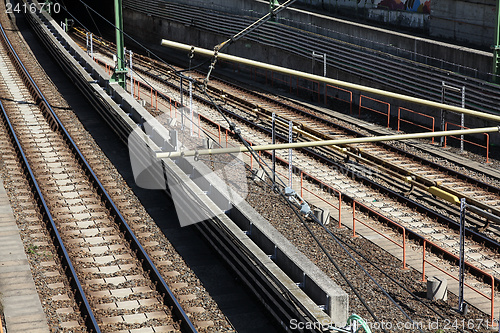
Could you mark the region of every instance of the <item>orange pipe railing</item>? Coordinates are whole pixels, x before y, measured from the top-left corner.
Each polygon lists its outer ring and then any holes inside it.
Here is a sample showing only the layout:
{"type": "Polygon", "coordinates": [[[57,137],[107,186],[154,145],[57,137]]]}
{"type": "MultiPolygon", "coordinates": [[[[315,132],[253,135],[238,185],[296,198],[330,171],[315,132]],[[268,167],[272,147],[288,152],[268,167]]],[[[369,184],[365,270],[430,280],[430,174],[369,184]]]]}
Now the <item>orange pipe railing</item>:
{"type": "MultiPolygon", "coordinates": [[[[400,122],[404,122],[421,128],[426,129],[432,132],[434,132],[435,124],[435,118],[431,116],[421,113],[413,111],[412,110],[401,107],[399,107],[398,110],[398,122],[397,131],[400,131],[400,122]],[[432,126],[430,127],[426,127],[422,125],[412,122],[408,120],[405,120],[401,118],[401,111],[406,111],[423,117],[428,118],[432,120],[432,126]]],[[[432,143],[434,143],[434,137],[432,137],[432,143]]]]}
{"type": "MultiPolygon", "coordinates": [[[[464,282],[464,285],[472,290],[490,301],[490,323],[491,327],[496,327],[494,317],[495,313],[494,311],[495,279],[491,274],[487,273],[471,264],[465,261],[465,267],[472,268],[476,271],[491,279],[491,295],[489,296],[480,291],[472,286],[464,282]]],[[[442,269],[436,265],[428,261],[425,256],[427,243],[431,243],[431,246],[436,247],[440,250],[444,252],[448,255],[457,260],[459,260],[459,257],[443,249],[429,241],[424,239],[423,246],[422,277],[422,281],[426,282],[425,267],[426,263],[432,266],[457,281],[460,279],[452,275],[448,272],[442,269]]]]}
{"type": "Polygon", "coordinates": [[[362,108],[382,115],[386,115],[387,117],[387,128],[389,128],[390,124],[390,104],[364,95],[360,95],[359,102],[358,116],[362,115],[361,114],[361,110],[362,108]],[[382,112],[362,105],[362,101],[365,99],[387,106],[387,113],[382,112]]]}
{"type": "Polygon", "coordinates": [[[360,203],[353,200],[352,205],[353,215],[353,237],[356,237],[355,226],[356,228],[356,221],[378,234],[382,236],[394,244],[402,248],[403,255],[403,269],[407,269],[406,260],[406,228],[391,220],[370,208],[360,203]],[[356,217],[355,210],[356,212],[356,205],[363,207],[366,210],[380,218],[384,219],[384,221],[388,223],[397,228],[402,230],[403,240],[402,244],[398,243],[381,232],[373,228],[356,217]]]}
{"type": "MultiPolygon", "coordinates": [[[[484,146],[474,142],[464,139],[459,138],[461,137],[452,136],[448,136],[452,138],[477,146],[486,150],[486,163],[490,163],[489,160],[489,134],[487,133],[483,133],[486,137],[486,145],[484,146]]],[[[448,122],[446,122],[445,125],[445,131],[449,130],[448,129],[448,125],[456,126],[457,127],[463,129],[468,129],[470,128],[466,127],[456,124],[448,122]]],[[[447,141],[448,137],[446,136],[444,138],[444,146],[446,149],[447,141]]]]}
{"type": "Polygon", "coordinates": [[[325,97],[330,97],[337,100],[348,103],[349,105],[350,114],[352,114],[352,103],[353,97],[352,91],[347,90],[342,88],[330,85],[327,85],[327,92],[325,97]],[[331,95],[328,94],[328,88],[332,88],[337,90],[343,92],[347,93],[349,96],[349,100],[342,99],[337,96],[331,95]]]}

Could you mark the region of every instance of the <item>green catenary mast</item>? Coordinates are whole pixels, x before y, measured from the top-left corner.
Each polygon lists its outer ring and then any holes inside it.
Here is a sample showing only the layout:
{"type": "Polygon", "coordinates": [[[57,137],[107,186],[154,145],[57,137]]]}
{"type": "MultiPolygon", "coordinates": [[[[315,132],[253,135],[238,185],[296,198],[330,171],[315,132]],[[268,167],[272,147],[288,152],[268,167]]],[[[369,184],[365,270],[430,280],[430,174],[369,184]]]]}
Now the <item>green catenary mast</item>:
{"type": "Polygon", "coordinates": [[[123,0],[114,0],[115,19],[116,31],[116,37],[117,59],[116,66],[113,74],[111,78],[111,82],[117,82],[122,88],[126,89],[126,78],[127,70],[125,66],[125,60],[123,28],[122,2],[123,0]]]}
{"type": "Polygon", "coordinates": [[[279,7],[279,2],[276,0],[270,0],[269,3],[269,12],[270,12],[273,19],[275,18],[275,14],[273,12],[278,5],[279,7]]]}

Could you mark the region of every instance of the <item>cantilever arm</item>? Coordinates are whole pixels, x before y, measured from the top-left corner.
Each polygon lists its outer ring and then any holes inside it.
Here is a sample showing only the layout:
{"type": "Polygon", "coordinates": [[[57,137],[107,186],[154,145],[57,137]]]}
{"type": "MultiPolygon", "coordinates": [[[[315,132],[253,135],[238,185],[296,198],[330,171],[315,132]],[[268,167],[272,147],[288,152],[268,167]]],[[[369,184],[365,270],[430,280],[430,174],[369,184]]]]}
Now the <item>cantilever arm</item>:
{"type": "MultiPolygon", "coordinates": [[[[218,53],[219,59],[265,69],[285,74],[325,83],[332,85],[365,92],[418,104],[441,109],[457,112],[500,123],[500,116],[451,105],[410,96],[352,83],[307,73],[261,62],[251,60],[222,53],[218,53]]],[[[191,51],[192,46],[163,39],[161,43],[162,46],[175,48],[187,51],[191,51]]],[[[205,56],[212,57],[214,52],[211,50],[195,47],[194,52],[205,56]]]]}
{"type": "MultiPolygon", "coordinates": [[[[311,141],[280,144],[275,144],[252,146],[251,149],[255,151],[285,149],[294,148],[317,147],[324,146],[371,142],[392,141],[411,139],[415,139],[446,136],[452,136],[498,132],[500,131],[500,125],[493,127],[489,127],[472,129],[432,132],[391,135],[368,137],[346,139],[311,141]]],[[[237,147],[210,149],[167,152],[156,152],[156,158],[171,158],[196,156],[216,154],[233,153],[248,152],[248,148],[244,146],[237,147]]]]}

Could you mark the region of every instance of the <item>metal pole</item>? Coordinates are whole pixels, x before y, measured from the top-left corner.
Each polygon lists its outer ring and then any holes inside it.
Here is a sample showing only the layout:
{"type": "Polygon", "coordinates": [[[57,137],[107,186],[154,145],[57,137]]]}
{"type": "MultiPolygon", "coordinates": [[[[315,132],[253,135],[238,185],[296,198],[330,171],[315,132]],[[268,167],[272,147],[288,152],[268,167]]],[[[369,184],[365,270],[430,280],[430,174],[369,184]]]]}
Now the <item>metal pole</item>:
{"type": "Polygon", "coordinates": [[[279,7],[279,2],[276,0],[270,0],[269,3],[269,12],[271,15],[271,19],[275,19],[276,15],[274,12],[275,9],[278,5],[279,7]]]}
{"type": "MultiPolygon", "coordinates": [[[[495,127],[489,127],[472,129],[435,132],[416,133],[408,134],[391,135],[372,137],[366,137],[346,139],[326,140],[303,142],[297,142],[285,144],[277,144],[253,146],[252,149],[255,151],[282,149],[293,149],[311,147],[343,145],[356,143],[375,142],[425,138],[445,136],[457,136],[463,134],[468,134],[491,133],[500,131],[500,126],[495,127]]],[[[156,158],[171,158],[204,155],[228,153],[248,152],[248,149],[244,146],[239,146],[237,147],[210,149],[183,151],[161,152],[156,153],[156,158]]]]}
{"type": "Polygon", "coordinates": [[[90,33],[90,55],[92,59],[94,58],[93,55],[93,33],[90,33]]]}
{"type": "MultiPolygon", "coordinates": [[[[273,65],[251,60],[222,53],[218,53],[218,59],[228,61],[244,64],[248,66],[260,68],[276,72],[290,75],[320,82],[325,82],[328,84],[354,90],[357,90],[376,95],[388,97],[430,107],[438,108],[442,108],[446,110],[462,113],[484,119],[500,122],[500,116],[483,112],[467,109],[452,105],[448,105],[441,103],[398,93],[383,90],[330,78],[324,78],[324,77],[295,70],[273,65]]],[[[170,47],[190,52],[193,46],[163,39],[161,44],[166,47],[170,47]]],[[[212,57],[215,51],[195,47],[194,52],[198,54],[212,57]]]]}
{"type": "Polygon", "coordinates": [[[314,74],[314,70],[315,56],[315,51],[312,51],[311,66],[311,74],[314,74]]]}
{"type": "MultiPolygon", "coordinates": [[[[292,183],[293,165],[292,148],[289,148],[288,154],[289,164],[289,186],[291,190],[292,188],[292,183]]],[[[293,122],[291,121],[289,121],[289,135],[288,137],[290,145],[293,141],[293,122]]]]}
{"type": "Polygon", "coordinates": [[[110,82],[117,82],[122,88],[126,89],[126,76],[127,70],[125,66],[124,38],[123,33],[123,23],[122,4],[122,0],[114,0],[115,17],[116,33],[116,43],[117,61],[116,66],[110,82]]]}
{"type": "Polygon", "coordinates": [[[132,64],[133,57],[133,53],[130,49],[129,53],[130,53],[129,63],[130,73],[130,77],[131,93],[132,98],[134,95],[134,89],[135,89],[133,81],[133,62],[132,64]]]}
{"type": "Polygon", "coordinates": [[[180,80],[180,103],[181,107],[179,108],[181,116],[181,130],[184,130],[184,119],[183,94],[183,78],[181,75],[180,80]]]}
{"type": "Polygon", "coordinates": [[[86,46],[87,54],[89,54],[89,34],[90,33],[86,32],[86,46]]]}
{"type": "MultiPolygon", "coordinates": [[[[314,66],[315,58],[319,58],[323,59],[323,77],[325,77],[326,79],[327,73],[327,57],[326,53],[321,54],[317,53],[314,51],[312,51],[312,62],[311,73],[314,74],[314,66]]],[[[324,86],[324,101],[326,105],[327,84],[326,82],[323,82],[324,86]]],[[[320,89],[319,86],[318,89],[320,89]]]]}
{"type": "MultiPolygon", "coordinates": [[[[273,150],[272,153],[272,162],[273,180],[273,184],[275,187],[276,181],[276,157],[275,150],[273,150]]],[[[275,125],[276,117],[275,113],[272,113],[272,143],[273,145],[276,144],[276,140],[275,129],[276,131],[275,125]]]]}
{"type": "Polygon", "coordinates": [[[180,80],[180,89],[179,87],[180,93],[180,100],[181,108],[184,104],[183,103],[183,78],[181,75],[180,80]]]}
{"type": "MultiPolygon", "coordinates": [[[[440,110],[440,118],[441,126],[440,130],[443,131],[445,130],[445,124],[446,112],[442,107],[440,110]]],[[[444,104],[445,100],[445,83],[446,82],[442,81],[441,101],[442,104],[444,104]]],[[[443,147],[444,145],[444,136],[440,138],[440,146],[443,147]]]]}
{"type": "Polygon", "coordinates": [[[192,90],[192,82],[190,79],[189,84],[189,99],[190,117],[191,121],[190,128],[190,135],[193,136],[193,121],[194,123],[193,116],[193,107],[192,90]]]}
{"type": "MultiPolygon", "coordinates": [[[[462,108],[465,108],[465,86],[463,86],[461,91],[462,95],[462,99],[461,102],[462,108]]],[[[465,136],[461,135],[460,148],[460,152],[463,153],[464,151],[464,137],[465,136]]],[[[463,129],[465,125],[464,118],[464,114],[461,114],[461,128],[463,129]]]]}
{"type": "Polygon", "coordinates": [[[463,314],[465,310],[464,305],[464,248],[465,236],[464,238],[465,225],[466,203],[466,199],[462,198],[460,202],[460,247],[459,252],[460,250],[459,259],[459,294],[458,311],[463,314]]]}
{"type": "MultiPolygon", "coordinates": [[[[324,60],[324,66],[323,71],[323,75],[326,79],[327,73],[327,54],[325,53],[323,54],[324,60]]],[[[327,84],[325,81],[324,86],[324,104],[326,104],[327,100],[327,84]]]]}

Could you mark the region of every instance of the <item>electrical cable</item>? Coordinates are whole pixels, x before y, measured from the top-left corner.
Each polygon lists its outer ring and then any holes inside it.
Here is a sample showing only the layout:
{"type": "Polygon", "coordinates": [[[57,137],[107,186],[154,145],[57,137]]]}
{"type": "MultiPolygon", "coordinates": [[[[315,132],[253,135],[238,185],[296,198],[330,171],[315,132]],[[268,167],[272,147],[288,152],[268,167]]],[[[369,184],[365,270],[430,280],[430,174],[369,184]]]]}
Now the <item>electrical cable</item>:
{"type": "Polygon", "coordinates": [[[268,13],[244,29],[225,41],[219,44],[215,48],[219,49],[219,52],[226,48],[227,46],[243,37],[258,28],[264,24],[275,15],[287,8],[297,0],[289,0],[284,3],[279,5],[273,11],[268,13]]]}
{"type": "MultiPolygon", "coordinates": [[[[359,255],[365,260],[371,264],[410,294],[417,299],[415,295],[360,254],[350,246],[336,237],[329,229],[324,226],[316,219],[314,220],[325,229],[337,243],[344,250],[381,290],[412,323],[415,323],[387,292],[374,279],[343,245],[344,244],[359,255]]],[[[380,322],[372,311],[340,269],[336,263],[317,238],[294,207],[280,190],[280,194],[299,218],[316,242],[334,265],[356,295],[367,309],[374,319],[380,322]]],[[[207,76],[207,83],[210,74],[215,64],[217,52],[228,46],[231,43],[241,38],[256,29],[269,20],[272,13],[269,13],[229,39],[216,46],[213,64],[207,76]]],[[[211,102],[229,125],[231,129],[254,157],[262,168],[262,163],[256,155],[256,153],[236,129],[233,123],[230,122],[206,91],[204,92],[211,102]]],[[[185,70],[178,71],[149,49],[121,30],[120,31],[125,35],[145,50],[174,71],[177,75],[181,75],[185,70]]],[[[116,29],[117,27],[81,0],[78,0],[84,5],[99,33],[102,35],[98,27],[89,10],[89,8],[95,13],[116,29]]],[[[280,6],[280,12],[296,0],[291,0],[280,6]]],[[[77,22],[83,26],[67,9],[63,4],[63,7],[69,15],[73,17],[77,22]]],[[[189,67],[187,71],[192,71],[191,62],[192,56],[191,54],[189,67]]],[[[426,304],[421,302],[442,318],[442,316],[432,309],[426,304]]],[[[197,68],[207,62],[205,62],[194,67],[197,68]]],[[[138,72],[137,75],[147,82],[138,72]]],[[[269,179],[269,173],[263,169],[269,179]]],[[[278,13],[277,9],[274,13],[278,13]]]]}
{"type": "MultiPolygon", "coordinates": [[[[323,251],[334,265],[353,291],[363,304],[373,318],[378,322],[380,322],[376,316],[366,303],[359,293],[341,270],[337,264],[333,259],[327,252],[325,248],[321,245],[318,239],[313,235],[312,231],[308,228],[303,220],[300,215],[287,199],[284,195],[282,191],[278,191],[282,196],[299,218],[306,227],[323,251]]],[[[257,156],[256,152],[253,150],[246,140],[243,139],[240,132],[236,128],[234,124],[225,116],[218,106],[213,100],[209,94],[204,90],[205,93],[208,98],[229,125],[230,128],[236,135],[243,144],[249,151],[259,164],[262,166],[262,163],[257,156]]],[[[140,43],[121,30],[119,30],[130,38],[144,49],[154,55],[161,62],[167,65],[167,67],[172,68],[176,74],[180,74],[180,72],[174,69],[171,65],[167,63],[140,43]]],[[[249,33],[262,24],[258,24],[252,29],[246,29],[234,36],[239,36],[238,39],[249,33]]],[[[97,14],[109,24],[113,25],[117,30],[117,27],[113,24],[107,20],[98,13],[91,7],[83,3],[82,0],[79,0],[86,8],[88,12],[88,7],[97,14]]],[[[271,178],[268,172],[263,168],[262,168],[268,178],[272,179],[271,178]]],[[[67,9],[68,8],[64,7],[67,13],[76,19],[67,9]]],[[[215,65],[216,58],[211,62],[215,65]]],[[[282,183],[283,186],[285,186],[284,182],[278,177],[282,183]]],[[[141,77],[144,81],[144,78],[137,73],[139,77],[141,77]]],[[[221,46],[226,45],[227,41],[221,46]]],[[[387,293],[386,296],[391,297],[387,293]]],[[[292,0],[288,2],[295,2],[292,0]]],[[[207,83],[209,76],[207,76],[207,83]]],[[[266,164],[265,164],[268,168],[270,167],[266,164]]],[[[77,19],[77,22],[81,23],[77,19]]],[[[252,26],[248,27],[251,28],[252,26]]]]}
{"type": "MultiPolygon", "coordinates": [[[[200,127],[195,123],[194,125],[208,138],[209,138],[220,147],[222,147],[217,141],[216,139],[211,136],[208,132],[201,127],[200,127]]],[[[132,72],[138,77],[144,81],[149,87],[152,87],[152,84],[140,73],[133,69],[132,68],[132,72]]],[[[170,101],[170,98],[161,92],[157,90],[158,94],[158,95],[166,100],[169,99],[170,101]]],[[[89,30],[82,23],[77,20],[77,23],[81,25],[85,30],[89,30]]],[[[156,76],[157,80],[161,81],[161,78],[156,75],[152,74],[149,75],[156,76]]],[[[69,12],[67,13],[73,17],[75,17],[69,12]]],[[[193,82],[195,82],[196,83],[197,82],[193,80],[193,82]]],[[[213,100],[212,103],[214,104],[213,100]]]]}
{"type": "MultiPolygon", "coordinates": [[[[287,198],[286,198],[281,190],[279,193],[288,204],[292,210],[306,228],[318,245],[329,259],[330,261],[341,275],[368,311],[377,322],[380,322],[376,316],[366,303],[359,293],[341,270],[339,266],[331,256],[323,245],[307,225],[300,214],[287,198]]],[[[367,275],[392,303],[402,312],[404,316],[414,324],[413,320],[408,315],[387,292],[366,270],[341,243],[337,241],[338,243],[343,249],[367,275]]],[[[234,131],[240,140],[249,150],[253,155],[256,151],[251,150],[251,146],[242,137],[240,132],[234,131]]],[[[213,100],[207,93],[207,96],[212,104],[215,106],[219,113],[223,116],[224,120],[233,126],[219,108],[217,104],[215,104],[213,100]]],[[[270,178],[269,174],[264,170],[268,178],[270,178]]],[[[331,234],[332,237],[336,240],[335,235],[331,234]]],[[[317,219],[316,220],[317,223],[322,224],[317,219]]],[[[257,163],[261,163],[257,158],[257,163]]],[[[417,326],[418,329],[422,332],[417,326]]]]}
{"type": "MultiPolygon", "coordinates": [[[[333,258],[313,232],[306,223],[305,221],[297,210],[292,204],[284,195],[281,191],[280,194],[285,201],[286,201],[288,205],[299,219],[303,225],[318,245],[329,260],[335,267],[336,269],[362,304],[372,317],[377,323],[381,323],[379,318],[375,314],[371,308],[366,302],[363,297],[359,293],[359,292],[353,285],[333,258]]],[[[381,324],[381,329],[387,333],[387,332],[383,325],[381,324]]]]}
{"type": "MultiPolygon", "coordinates": [[[[280,194],[286,201],[321,248],[333,264],[368,311],[377,322],[380,322],[358,292],[340,269],[337,264],[312,232],[295,208],[284,195],[280,190],[280,194]]],[[[241,135],[232,122],[226,117],[213,100],[205,91],[205,93],[208,98],[229,125],[230,129],[234,132],[239,139],[254,157],[259,165],[262,165],[256,153],[241,135]]],[[[251,32],[266,22],[271,13],[269,13],[241,32],[235,35],[235,39],[232,38],[222,43],[220,47],[222,50],[229,41],[236,40],[251,32]]],[[[339,244],[364,271],[383,292],[404,314],[410,321],[411,319],[387,293],[356,260],[340,243],[339,244]]],[[[120,29],[119,29],[123,34],[130,38],[136,43],[155,56],[156,58],[169,67],[173,69],[171,65],[167,63],[147,48],[120,29]]],[[[79,0],[87,9],[89,8],[108,23],[118,29],[117,27],[98,13],[91,7],[79,0]]],[[[76,19],[67,9],[64,5],[63,7],[67,13],[76,19]]],[[[263,167],[263,170],[268,178],[270,178],[269,174],[263,167]]],[[[288,4],[292,3],[296,0],[289,0],[288,4]]],[[[338,242],[335,236],[332,233],[332,237],[338,242]]],[[[280,6],[286,9],[285,4],[280,6]]],[[[212,63],[215,65],[216,57],[212,63]]],[[[215,57],[217,53],[217,48],[216,50],[215,57]]],[[[177,70],[173,70],[177,73],[177,70]]]]}
{"type": "MultiPolygon", "coordinates": [[[[250,33],[264,24],[275,15],[283,10],[287,8],[297,0],[289,0],[283,4],[279,5],[276,9],[268,13],[253,23],[231,37],[222,43],[218,44],[214,47],[214,55],[205,80],[205,90],[208,83],[210,75],[212,71],[215,67],[215,63],[217,62],[217,57],[218,53],[222,51],[229,45],[250,33]]],[[[197,68],[207,63],[210,59],[203,62],[194,68],[197,68]]]]}
{"type": "MultiPolygon", "coordinates": [[[[351,282],[347,277],[342,271],[338,265],[321,243],[316,237],[313,233],[302,218],[300,214],[285,196],[284,197],[283,191],[278,191],[278,194],[287,202],[289,206],[296,215],[312,236],[333,265],[349,286],[354,293],[376,322],[380,323],[380,321],[374,312],[359,293],[359,291],[353,286],[351,282]]],[[[248,148],[250,153],[255,156],[255,151],[251,147],[241,135],[240,133],[235,131],[235,133],[241,142],[248,148]]],[[[211,102],[221,114],[225,121],[231,124],[226,116],[222,112],[217,105],[209,95],[205,93],[211,102]]],[[[263,161],[261,162],[257,157],[256,159],[257,163],[261,166],[269,180],[272,179],[268,172],[262,166],[263,161]]],[[[285,186],[284,182],[278,177],[283,184],[285,186]]],[[[387,333],[387,332],[383,327],[383,331],[387,333]]]]}
{"type": "Polygon", "coordinates": [[[92,15],[88,9],[88,7],[85,7],[87,11],[87,12],[89,15],[96,28],[98,32],[100,37],[104,37],[103,36],[101,32],[92,15]]]}
{"type": "MultiPolygon", "coordinates": [[[[272,170],[266,162],[259,158],[258,154],[255,151],[241,135],[240,131],[236,129],[235,124],[231,122],[226,116],[208,93],[205,90],[204,93],[208,99],[227,123],[228,123],[229,127],[237,136],[240,142],[247,148],[249,152],[254,158],[260,166],[268,178],[272,179],[270,175],[266,170],[266,168],[272,170]]],[[[283,188],[286,186],[284,182],[280,177],[275,177],[280,181],[283,188]]],[[[276,184],[272,185],[275,186],[276,184]]]]}
{"type": "MultiPolygon", "coordinates": [[[[275,15],[287,8],[297,0],[289,0],[286,2],[278,6],[270,13],[268,13],[242,30],[231,37],[225,41],[218,44],[214,47],[214,58],[216,58],[217,53],[223,51],[226,47],[248,34],[255,30],[264,24],[275,15]]],[[[215,66],[214,60],[208,59],[197,65],[193,69],[197,69],[212,61],[211,67],[215,66]]],[[[206,77],[209,78],[211,69],[206,77]]],[[[188,70],[183,70],[179,72],[187,71],[188,70]]],[[[208,82],[208,79],[205,80],[208,82]]]]}
{"type": "MultiPolygon", "coordinates": [[[[129,36],[127,35],[130,38],[139,45],[152,54],[163,63],[168,67],[174,70],[174,72],[177,72],[174,67],[164,61],[155,54],[151,52],[144,46],[129,36]]],[[[68,10],[66,6],[62,5],[61,6],[66,12],[69,15],[80,25],[86,30],[91,31],[80,21],[68,10]]],[[[137,77],[141,79],[150,87],[152,87],[152,84],[148,82],[148,80],[142,75],[136,71],[132,69],[132,72],[137,75],[137,77]]],[[[98,13],[97,13],[100,17],[113,26],[113,28],[117,29],[117,27],[112,23],[103,17],[98,13]]],[[[159,96],[167,100],[167,96],[162,93],[163,92],[158,91],[159,96]]],[[[89,7],[92,11],[96,12],[91,7],[84,3],[80,0],[84,6],[88,9],[89,7]]],[[[192,79],[186,76],[184,77],[188,79],[188,80],[192,80],[192,79]]],[[[122,59],[122,60],[126,62],[126,59],[122,59]]],[[[125,34],[123,31],[122,32],[125,34]]]]}
{"type": "MultiPolygon", "coordinates": [[[[384,294],[403,314],[414,326],[415,324],[409,316],[401,307],[371,275],[361,264],[345,247],[339,240],[337,236],[334,234],[327,228],[314,216],[311,216],[316,223],[323,227],[323,228],[335,241],[349,256],[363,271],[370,279],[384,294]]],[[[423,331],[417,326],[418,330],[423,333],[423,331]]]]}
{"type": "MultiPolygon", "coordinates": [[[[426,307],[442,319],[446,318],[438,312],[412,292],[401,283],[392,277],[386,272],[382,268],[378,267],[375,263],[346,242],[340,238],[337,237],[340,242],[346,246],[352,251],[356,253],[356,254],[375,268],[399,287],[405,291],[409,294],[416,300],[426,307]]],[[[325,230],[329,233],[333,232],[325,226],[326,225],[321,224],[325,230]]],[[[463,329],[458,331],[463,332],[463,329]]]]}
{"type": "Polygon", "coordinates": [[[371,333],[371,331],[369,327],[365,321],[359,316],[355,314],[353,314],[348,318],[347,323],[348,324],[351,322],[356,321],[361,324],[362,327],[366,333],[371,333]]]}
{"type": "MultiPolygon", "coordinates": [[[[351,282],[347,277],[342,271],[338,265],[307,225],[300,214],[286,197],[282,191],[277,191],[280,196],[284,199],[292,210],[309,232],[315,240],[318,245],[329,259],[357,297],[373,318],[376,322],[380,323],[380,321],[373,311],[369,306],[364,299],[359,293],[357,289],[353,286],[351,282]]],[[[256,159],[257,162],[262,168],[269,180],[273,180],[272,179],[268,172],[262,166],[263,161],[259,161],[256,157],[255,152],[251,147],[241,135],[240,131],[234,131],[234,126],[219,108],[219,107],[207,93],[205,92],[206,95],[209,100],[216,108],[223,118],[230,126],[233,130],[236,135],[243,144],[256,159]]],[[[285,186],[284,182],[278,177],[282,182],[284,187],[285,186]]],[[[383,332],[387,332],[384,328],[383,332]]]]}

